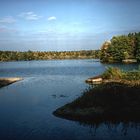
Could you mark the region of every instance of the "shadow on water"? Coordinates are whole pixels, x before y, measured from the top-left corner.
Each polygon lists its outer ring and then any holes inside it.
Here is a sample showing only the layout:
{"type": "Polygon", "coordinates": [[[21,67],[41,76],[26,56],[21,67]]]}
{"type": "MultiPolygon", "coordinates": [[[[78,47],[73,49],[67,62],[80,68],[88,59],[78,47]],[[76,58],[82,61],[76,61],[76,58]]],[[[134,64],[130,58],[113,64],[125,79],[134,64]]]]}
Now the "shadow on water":
{"type": "Polygon", "coordinates": [[[98,136],[98,130],[99,132],[101,128],[102,128],[104,132],[113,133],[115,132],[117,134],[118,132],[120,136],[124,136],[125,137],[129,136],[130,131],[134,129],[136,131],[140,132],[140,123],[134,122],[112,122],[108,121],[106,122],[98,123],[82,122],[76,122],[80,125],[85,127],[89,127],[90,129],[90,133],[94,136],[98,136]],[[104,131],[105,130],[107,131],[104,131]]]}
{"type": "Polygon", "coordinates": [[[132,70],[136,70],[140,69],[140,64],[138,63],[127,64],[119,63],[113,63],[109,64],[101,64],[105,67],[117,67],[126,71],[132,70]]]}
{"type": "MultiPolygon", "coordinates": [[[[68,140],[111,140],[109,139],[118,140],[139,140],[140,134],[140,125],[139,121],[126,120],[114,121],[108,120],[100,121],[89,121],[85,120],[73,119],[73,122],[68,120],[59,118],[53,116],[52,113],[55,109],[67,103],[72,101],[78,97],[82,95],[89,92],[91,87],[87,89],[85,89],[87,87],[84,82],[87,78],[101,74],[105,69],[104,65],[99,62],[95,62],[94,60],[68,60],[54,61],[49,61],[11,62],[5,62],[0,64],[0,77],[18,77],[20,76],[24,78],[24,80],[3,88],[0,91],[0,109],[1,113],[0,118],[0,140],[23,140],[27,139],[34,140],[57,140],[61,139],[68,140]],[[82,92],[85,88],[84,93],[82,92]]],[[[137,65],[132,66],[124,65],[124,69],[136,69],[137,65]]],[[[86,102],[90,103],[88,98],[86,102]]],[[[95,94],[92,91],[91,94],[95,94]]]]}
{"type": "Polygon", "coordinates": [[[112,131],[117,130],[122,135],[127,136],[128,132],[130,129],[134,129],[140,131],[140,88],[138,87],[129,87],[125,85],[116,83],[109,83],[111,84],[99,85],[101,86],[95,85],[93,86],[91,85],[86,89],[83,91],[81,97],[78,98],[72,102],[61,107],[57,109],[54,113],[55,116],[66,119],[72,120],[83,126],[87,126],[91,129],[92,135],[96,135],[97,131],[101,129],[103,127],[109,131],[111,132],[112,131]],[[94,110],[90,109],[94,107],[94,110]]]}

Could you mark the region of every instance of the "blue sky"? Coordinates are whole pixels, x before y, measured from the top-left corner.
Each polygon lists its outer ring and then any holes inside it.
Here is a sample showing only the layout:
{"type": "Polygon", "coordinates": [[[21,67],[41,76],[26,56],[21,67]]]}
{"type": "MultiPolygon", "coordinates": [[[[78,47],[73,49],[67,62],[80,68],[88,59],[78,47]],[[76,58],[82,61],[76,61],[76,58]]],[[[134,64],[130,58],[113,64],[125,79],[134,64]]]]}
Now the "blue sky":
{"type": "Polygon", "coordinates": [[[0,50],[10,50],[25,51],[30,50],[37,51],[59,51],[80,50],[99,49],[104,41],[110,39],[114,35],[126,34],[130,32],[136,32],[140,31],[140,0],[0,0],[0,50]]]}

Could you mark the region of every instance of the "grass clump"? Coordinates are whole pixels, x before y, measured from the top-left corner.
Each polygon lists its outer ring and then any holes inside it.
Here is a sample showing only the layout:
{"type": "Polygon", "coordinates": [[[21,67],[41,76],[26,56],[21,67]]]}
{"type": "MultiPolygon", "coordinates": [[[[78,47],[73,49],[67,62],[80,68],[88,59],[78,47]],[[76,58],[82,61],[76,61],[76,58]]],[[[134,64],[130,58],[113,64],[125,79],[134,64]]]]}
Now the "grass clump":
{"type": "Polygon", "coordinates": [[[130,80],[140,80],[140,70],[136,70],[138,71],[133,71],[125,72],[124,76],[123,74],[123,79],[130,80]]]}
{"type": "Polygon", "coordinates": [[[109,67],[101,76],[103,80],[104,81],[100,84],[90,88],[84,92],[83,92],[82,96],[78,98],[72,102],[63,106],[63,107],[58,108],[53,114],[56,116],[60,117],[74,120],[87,121],[93,121],[118,120],[116,121],[122,120],[126,121],[126,120],[130,121],[131,120],[136,120],[140,121],[140,70],[130,71],[124,71],[118,68],[115,68],[109,67]]]}
{"type": "Polygon", "coordinates": [[[105,79],[122,80],[122,79],[125,80],[130,80],[128,81],[135,80],[140,80],[140,70],[126,71],[124,71],[116,67],[108,67],[106,71],[102,74],[102,78],[105,79]]]}
{"type": "Polygon", "coordinates": [[[124,74],[124,72],[120,69],[116,67],[115,68],[113,67],[108,67],[106,71],[102,74],[102,78],[105,79],[122,79],[124,74]]]}

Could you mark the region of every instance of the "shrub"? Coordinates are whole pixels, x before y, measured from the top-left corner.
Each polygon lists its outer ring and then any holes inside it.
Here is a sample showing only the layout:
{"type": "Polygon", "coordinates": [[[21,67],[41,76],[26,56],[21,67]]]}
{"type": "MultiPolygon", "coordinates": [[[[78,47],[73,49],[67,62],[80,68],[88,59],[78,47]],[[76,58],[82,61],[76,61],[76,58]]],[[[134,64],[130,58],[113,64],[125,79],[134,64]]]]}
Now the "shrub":
{"type": "Polygon", "coordinates": [[[124,77],[123,75],[123,79],[130,80],[140,80],[140,71],[132,71],[128,72],[125,72],[124,77]]]}
{"type": "Polygon", "coordinates": [[[106,71],[102,74],[102,78],[105,79],[122,79],[124,74],[123,71],[116,67],[115,68],[111,67],[108,67],[106,71]]]}

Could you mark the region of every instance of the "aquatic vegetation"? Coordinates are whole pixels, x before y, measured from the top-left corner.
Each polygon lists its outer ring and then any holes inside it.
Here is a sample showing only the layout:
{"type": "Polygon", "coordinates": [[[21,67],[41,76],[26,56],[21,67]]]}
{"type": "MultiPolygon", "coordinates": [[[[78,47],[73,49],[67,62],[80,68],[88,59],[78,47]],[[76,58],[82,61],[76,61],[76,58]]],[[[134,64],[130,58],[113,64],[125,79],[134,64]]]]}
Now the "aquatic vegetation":
{"type": "Polygon", "coordinates": [[[120,120],[129,120],[136,121],[134,120],[140,121],[140,78],[140,72],[139,70],[131,71],[123,71],[118,68],[114,68],[110,67],[101,75],[103,82],[99,84],[92,87],[83,93],[81,97],[78,98],[72,102],[61,107],[54,112],[54,115],[74,120],[93,121],[98,121],[115,120],[119,121],[120,120]]]}
{"type": "Polygon", "coordinates": [[[101,77],[104,79],[122,79],[124,74],[124,72],[120,69],[116,67],[115,68],[113,67],[108,67],[106,71],[103,73],[101,77]]]}
{"type": "Polygon", "coordinates": [[[100,76],[104,79],[117,79],[128,80],[132,80],[130,81],[135,80],[140,80],[140,70],[138,69],[139,70],[125,71],[120,69],[116,67],[108,67],[107,70],[100,76]]]}

